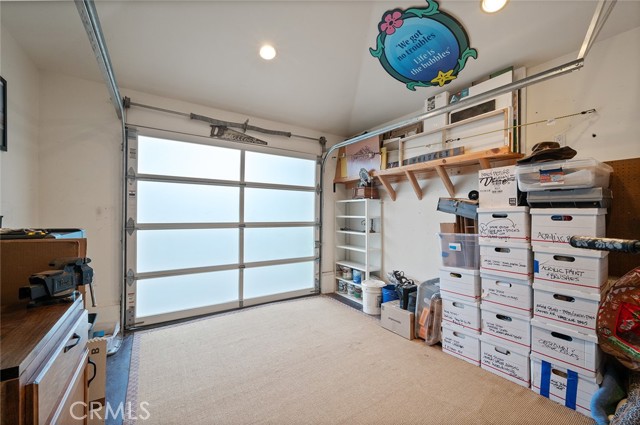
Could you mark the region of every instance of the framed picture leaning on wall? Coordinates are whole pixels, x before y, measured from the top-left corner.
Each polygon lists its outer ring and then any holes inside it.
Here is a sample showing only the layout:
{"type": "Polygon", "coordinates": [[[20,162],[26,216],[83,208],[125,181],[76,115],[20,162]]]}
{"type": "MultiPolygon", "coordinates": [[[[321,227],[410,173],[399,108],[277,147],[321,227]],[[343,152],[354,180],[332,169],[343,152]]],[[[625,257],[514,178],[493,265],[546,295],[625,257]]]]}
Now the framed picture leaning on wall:
{"type": "Polygon", "coordinates": [[[0,151],[7,151],[7,84],[4,78],[0,77],[0,117],[0,151]]]}

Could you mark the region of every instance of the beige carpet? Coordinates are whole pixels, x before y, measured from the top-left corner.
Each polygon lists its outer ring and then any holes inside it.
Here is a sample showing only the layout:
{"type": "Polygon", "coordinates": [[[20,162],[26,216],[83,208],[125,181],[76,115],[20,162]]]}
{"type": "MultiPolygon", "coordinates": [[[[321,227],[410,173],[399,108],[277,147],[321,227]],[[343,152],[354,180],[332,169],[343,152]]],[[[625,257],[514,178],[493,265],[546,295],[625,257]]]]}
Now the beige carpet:
{"type": "Polygon", "coordinates": [[[542,397],[527,389],[443,353],[439,346],[429,347],[418,341],[409,341],[380,327],[377,320],[328,297],[319,296],[263,306],[166,328],[135,333],[130,381],[127,400],[134,408],[131,415],[146,419],[128,423],[145,424],[503,424],[594,424],[591,419],[542,397]]]}

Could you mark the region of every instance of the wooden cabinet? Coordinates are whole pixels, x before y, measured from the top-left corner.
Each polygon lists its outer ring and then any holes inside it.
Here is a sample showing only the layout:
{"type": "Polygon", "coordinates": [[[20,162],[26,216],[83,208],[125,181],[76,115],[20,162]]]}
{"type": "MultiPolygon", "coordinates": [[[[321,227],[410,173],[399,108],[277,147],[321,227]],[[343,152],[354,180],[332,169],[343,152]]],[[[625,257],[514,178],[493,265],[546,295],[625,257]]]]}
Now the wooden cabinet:
{"type": "Polygon", "coordinates": [[[361,282],[369,278],[372,273],[380,272],[382,259],[381,212],[381,201],[377,199],[352,199],[336,201],[335,218],[336,237],[335,242],[336,256],[335,261],[336,267],[337,293],[352,300],[361,303],[361,297],[354,296],[353,291],[354,287],[361,288],[361,282]],[[354,282],[353,274],[359,272],[361,275],[360,282],[354,282]],[[349,270],[348,274],[344,275],[343,270],[349,270]],[[347,289],[351,285],[351,291],[347,289]]]}
{"type": "Polygon", "coordinates": [[[74,302],[26,309],[20,308],[13,311],[3,311],[0,336],[2,343],[1,380],[2,425],[85,424],[87,395],[85,374],[88,356],[87,343],[89,327],[87,313],[83,306],[82,298],[78,297],[74,302]]]}

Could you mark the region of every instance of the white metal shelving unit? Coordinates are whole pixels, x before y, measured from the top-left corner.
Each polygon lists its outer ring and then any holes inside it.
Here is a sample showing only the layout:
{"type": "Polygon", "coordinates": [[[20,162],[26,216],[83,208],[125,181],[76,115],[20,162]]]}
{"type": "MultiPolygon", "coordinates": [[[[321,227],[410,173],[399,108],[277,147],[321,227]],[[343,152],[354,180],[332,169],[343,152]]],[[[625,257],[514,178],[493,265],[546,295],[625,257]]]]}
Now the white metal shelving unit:
{"type": "MultiPolygon", "coordinates": [[[[362,286],[358,283],[354,283],[352,279],[346,279],[342,277],[341,266],[362,271],[362,282],[381,270],[382,251],[381,204],[380,199],[351,199],[336,201],[335,216],[335,263],[336,283],[343,282],[347,285],[362,286]]],[[[351,300],[362,303],[362,299],[337,291],[338,285],[336,285],[336,293],[351,300]]]]}

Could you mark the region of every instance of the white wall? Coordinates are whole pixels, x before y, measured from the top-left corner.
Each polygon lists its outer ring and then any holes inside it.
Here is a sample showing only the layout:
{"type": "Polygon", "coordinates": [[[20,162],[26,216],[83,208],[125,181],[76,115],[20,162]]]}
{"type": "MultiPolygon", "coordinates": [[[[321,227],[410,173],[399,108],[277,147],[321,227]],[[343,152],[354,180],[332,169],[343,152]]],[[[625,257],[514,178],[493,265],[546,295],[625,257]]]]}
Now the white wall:
{"type": "MultiPolygon", "coordinates": [[[[595,108],[597,113],[559,120],[553,125],[540,124],[527,127],[527,136],[528,152],[535,143],[547,140],[554,140],[555,135],[562,134],[566,135],[566,143],[578,152],[576,158],[596,158],[601,161],[640,157],[640,80],[639,75],[640,71],[640,27],[596,43],[586,57],[583,69],[558,78],[543,82],[527,88],[527,121],[531,122],[569,114],[595,108]]],[[[529,75],[557,66],[577,58],[578,51],[531,69],[529,75]]]]}
{"type": "Polygon", "coordinates": [[[9,33],[2,27],[0,38],[1,61],[0,66],[0,74],[7,82],[7,108],[8,150],[0,153],[0,214],[4,216],[2,226],[10,228],[26,228],[39,226],[39,217],[40,205],[38,197],[38,177],[40,172],[38,160],[38,148],[40,87],[38,70],[9,33]]]}
{"type": "Polygon", "coordinates": [[[85,229],[87,238],[87,256],[92,259],[99,322],[112,322],[119,318],[120,282],[121,174],[121,134],[120,125],[104,84],[43,71],[41,75],[40,144],[39,168],[40,172],[39,191],[42,227],[75,227],[85,229]]]}
{"type": "MultiPolygon", "coordinates": [[[[586,60],[582,70],[526,88],[525,123],[573,113],[595,107],[599,113],[556,121],[555,126],[538,125],[526,127],[527,152],[537,141],[552,140],[555,134],[564,133],[568,144],[578,151],[578,158],[594,157],[601,161],[640,157],[640,121],[637,116],[640,109],[640,80],[637,73],[640,68],[640,53],[637,48],[640,43],[640,27],[597,43],[593,47],[586,60]]],[[[439,239],[435,235],[439,230],[439,222],[453,222],[454,215],[436,212],[438,197],[450,197],[435,173],[430,179],[419,180],[425,196],[418,201],[408,182],[394,184],[397,194],[397,200],[392,202],[382,187],[383,211],[383,278],[392,270],[403,270],[407,276],[422,281],[436,276],[440,261],[439,239]]],[[[454,173],[451,178],[456,188],[456,197],[466,197],[469,191],[477,188],[477,167],[466,167],[459,175],[454,173]]],[[[577,58],[577,52],[528,70],[528,76],[577,58]]],[[[350,196],[344,192],[340,196],[350,196]]]]}
{"type": "MultiPolygon", "coordinates": [[[[121,250],[120,238],[122,201],[121,188],[122,161],[120,124],[103,84],[43,71],[41,81],[40,171],[39,191],[42,208],[42,226],[61,227],[82,227],[87,231],[88,255],[93,261],[99,316],[105,323],[119,318],[121,250]]],[[[184,117],[133,107],[127,111],[127,122],[137,125],[161,128],[207,136],[211,130],[205,123],[188,120],[184,117]]],[[[121,95],[130,97],[133,102],[180,111],[199,114],[222,120],[244,122],[248,117],[240,115],[124,89],[121,95]]],[[[268,141],[269,145],[319,155],[322,150],[317,142],[276,136],[258,135],[262,139],[268,141]]],[[[290,125],[250,118],[250,124],[320,138],[320,133],[290,125]]],[[[331,263],[322,265],[327,272],[323,282],[323,291],[332,290],[331,263]]],[[[333,202],[329,201],[326,215],[331,226],[327,234],[332,235],[333,202]]],[[[329,188],[335,171],[330,164],[327,183],[329,188]]],[[[325,246],[326,255],[331,257],[332,237],[325,246]]],[[[329,144],[337,143],[338,137],[328,135],[329,144]]]]}

